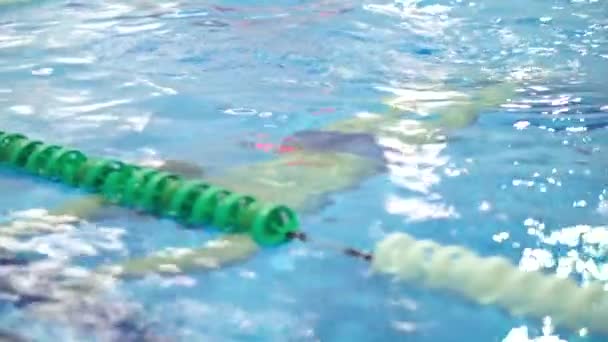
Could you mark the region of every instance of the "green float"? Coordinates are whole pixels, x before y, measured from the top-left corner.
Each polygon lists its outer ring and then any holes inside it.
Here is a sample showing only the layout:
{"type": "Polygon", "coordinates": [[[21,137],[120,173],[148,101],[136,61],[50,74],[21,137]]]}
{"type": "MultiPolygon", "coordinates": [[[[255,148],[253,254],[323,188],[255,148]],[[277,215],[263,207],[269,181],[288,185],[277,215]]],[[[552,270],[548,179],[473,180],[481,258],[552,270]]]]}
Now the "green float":
{"type": "Polygon", "coordinates": [[[150,168],[133,165],[110,159],[88,157],[80,151],[56,145],[49,145],[37,140],[32,140],[21,134],[8,133],[0,131],[0,163],[55,181],[102,195],[110,203],[144,211],[154,215],[172,218],[188,226],[212,225],[227,233],[248,232],[258,244],[267,246],[281,244],[291,239],[298,231],[299,223],[296,213],[286,206],[260,202],[252,196],[237,193],[202,181],[188,180],[178,175],[150,168]]]}

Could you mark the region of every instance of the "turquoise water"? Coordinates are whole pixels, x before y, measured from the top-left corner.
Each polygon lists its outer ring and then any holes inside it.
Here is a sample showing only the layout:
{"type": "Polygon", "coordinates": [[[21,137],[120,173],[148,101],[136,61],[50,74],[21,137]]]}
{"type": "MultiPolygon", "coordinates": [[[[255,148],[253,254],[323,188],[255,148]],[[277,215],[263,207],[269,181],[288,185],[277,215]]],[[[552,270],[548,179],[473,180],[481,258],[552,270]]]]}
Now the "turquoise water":
{"type": "MultiPolygon", "coordinates": [[[[465,94],[488,80],[516,79],[519,90],[511,102],[484,111],[473,125],[455,132],[449,142],[412,150],[386,174],[379,174],[348,191],[330,195],[323,209],[302,216],[303,225],[311,235],[370,250],[387,232],[400,231],[446,244],[459,244],[484,255],[502,255],[525,267],[541,267],[557,273],[555,263],[579,260],[570,276],[580,281],[607,281],[605,264],[608,236],[608,171],[604,151],[608,146],[608,95],[602,83],[608,75],[608,7],[606,1],[331,1],[95,1],[47,1],[9,6],[0,10],[0,97],[3,130],[20,132],[46,141],[75,146],[84,151],[132,161],[171,159],[191,161],[212,175],[220,175],[228,168],[273,159],[273,153],[249,147],[258,143],[275,143],[299,130],[316,128],[361,112],[387,113],[384,101],[394,95],[382,90],[445,82],[465,94]],[[596,243],[577,241],[577,224],[600,237],[596,243]]],[[[266,251],[240,264],[216,271],[120,281],[108,291],[88,293],[78,305],[60,303],[51,313],[33,314],[36,304],[23,308],[8,299],[2,302],[0,328],[37,341],[68,340],[299,341],[529,341],[547,334],[569,341],[579,341],[578,331],[543,329],[543,321],[510,316],[498,307],[475,305],[451,293],[427,289],[371,274],[366,264],[298,242],[266,251]],[[528,338],[514,337],[526,327],[528,338]]],[[[39,259],[38,264],[0,266],[4,281],[32,295],[54,290],[58,269],[73,275],[100,264],[145,255],[166,247],[196,247],[213,236],[209,233],[182,229],[173,222],[120,212],[78,224],[75,230],[30,237],[18,252],[39,259]]],[[[6,220],[13,211],[50,207],[82,195],[68,188],[1,170],[0,206],[6,220]]],[[[2,286],[3,299],[15,295],[2,286]]],[[[584,339],[602,341],[606,336],[591,336],[584,339]]],[[[13,246],[4,239],[3,250],[13,246]]]]}

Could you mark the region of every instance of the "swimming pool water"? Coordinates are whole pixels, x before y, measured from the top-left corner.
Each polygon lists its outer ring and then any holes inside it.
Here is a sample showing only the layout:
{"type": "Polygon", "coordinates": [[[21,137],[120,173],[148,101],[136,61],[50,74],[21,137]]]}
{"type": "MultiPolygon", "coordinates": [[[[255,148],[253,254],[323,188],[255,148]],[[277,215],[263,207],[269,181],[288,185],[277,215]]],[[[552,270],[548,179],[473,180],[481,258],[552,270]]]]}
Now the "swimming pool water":
{"type": "MultiPolygon", "coordinates": [[[[8,5],[0,9],[0,82],[1,130],[21,132],[48,142],[76,146],[83,151],[133,161],[169,159],[190,161],[215,176],[233,167],[272,159],[276,156],[260,147],[304,129],[314,129],[361,112],[387,113],[385,101],[395,95],[381,89],[408,89],[420,84],[447,85],[466,94],[489,80],[513,79],[521,86],[512,101],[483,112],[473,125],[453,132],[447,143],[415,148],[390,170],[347,191],[330,195],[322,209],[300,217],[310,235],[369,250],[387,232],[404,231],[416,237],[465,246],[483,255],[503,255],[525,268],[547,268],[549,272],[563,272],[556,264],[577,263],[569,275],[580,281],[605,282],[608,276],[605,266],[608,237],[608,166],[602,154],[608,146],[608,95],[603,84],[608,73],[608,4],[602,0],[476,1],[192,1],[45,1],[8,5]],[[599,237],[595,243],[578,240],[577,228],[599,237]]],[[[245,262],[217,271],[123,280],[106,291],[91,292],[85,301],[60,303],[50,314],[39,315],[2,300],[0,329],[37,341],[65,340],[296,341],[558,341],[603,341],[605,336],[579,336],[579,332],[559,329],[548,331],[539,320],[514,317],[494,306],[478,306],[445,291],[432,290],[371,274],[364,263],[296,242],[274,249],[265,250],[245,262]]],[[[210,233],[184,229],[173,222],[138,216],[124,209],[77,225],[77,229],[27,237],[20,254],[46,261],[22,266],[0,266],[4,281],[35,294],[54,288],[58,270],[68,270],[68,278],[85,269],[167,248],[196,247],[215,236],[210,233]]],[[[0,208],[6,221],[14,211],[49,207],[83,195],[71,189],[0,169],[0,208]]],[[[12,294],[0,283],[4,298],[12,294]]],[[[4,237],[3,250],[13,246],[4,237]]]]}

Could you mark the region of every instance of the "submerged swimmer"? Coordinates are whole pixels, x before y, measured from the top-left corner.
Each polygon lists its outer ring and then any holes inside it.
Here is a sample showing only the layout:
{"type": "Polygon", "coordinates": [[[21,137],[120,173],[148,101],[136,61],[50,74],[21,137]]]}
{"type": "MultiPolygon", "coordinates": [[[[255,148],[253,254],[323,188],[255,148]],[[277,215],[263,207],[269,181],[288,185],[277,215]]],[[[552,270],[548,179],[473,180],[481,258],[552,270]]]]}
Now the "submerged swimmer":
{"type": "MultiPolygon", "coordinates": [[[[336,122],[324,128],[297,132],[283,142],[291,147],[290,151],[271,161],[230,169],[217,176],[212,175],[205,177],[209,183],[255,196],[263,201],[285,204],[300,212],[318,210],[324,203],[328,195],[355,187],[364,180],[386,171],[386,153],[404,153],[397,144],[382,145],[382,139],[391,139],[407,146],[445,142],[451,131],[468,126],[474,122],[481,111],[502,104],[513,95],[515,87],[511,84],[499,84],[482,89],[472,96],[454,92],[443,92],[432,89],[416,90],[392,101],[390,105],[397,109],[394,113],[383,115],[367,114],[336,122]],[[421,113],[432,112],[435,116],[423,120],[403,119],[401,115],[412,102],[421,113]],[[446,107],[436,107],[436,101],[441,101],[446,107]]],[[[147,273],[163,273],[163,265],[171,264],[176,266],[169,272],[183,272],[196,269],[212,269],[248,258],[257,251],[258,247],[248,234],[231,234],[210,242],[199,248],[177,254],[169,252],[127,261],[119,265],[101,267],[105,271],[111,270],[115,276],[135,276],[147,273]]],[[[104,201],[97,195],[63,204],[51,212],[55,214],[69,214],[85,218],[103,213],[104,201]]],[[[168,161],[158,168],[191,178],[202,177],[202,171],[186,162],[168,161]]]]}

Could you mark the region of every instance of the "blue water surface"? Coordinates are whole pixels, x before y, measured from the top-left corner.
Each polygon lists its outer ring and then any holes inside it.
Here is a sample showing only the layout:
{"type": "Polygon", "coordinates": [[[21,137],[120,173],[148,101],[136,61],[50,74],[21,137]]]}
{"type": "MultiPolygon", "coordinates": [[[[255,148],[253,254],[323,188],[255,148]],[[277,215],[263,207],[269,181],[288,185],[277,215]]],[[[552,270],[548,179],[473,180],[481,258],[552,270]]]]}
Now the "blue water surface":
{"type": "MultiPolygon", "coordinates": [[[[385,101],[394,95],[381,90],[445,84],[466,94],[499,79],[518,82],[518,90],[510,101],[483,111],[473,124],[453,132],[447,143],[412,149],[393,170],[364,180],[348,191],[328,195],[325,206],[300,218],[309,235],[370,251],[388,232],[403,231],[417,238],[464,246],[482,255],[501,255],[522,266],[536,263],[556,273],[554,262],[573,255],[600,270],[574,269],[570,276],[579,281],[603,282],[608,278],[605,263],[608,240],[593,246],[548,243],[544,236],[567,233],[572,226],[585,225],[599,234],[608,229],[608,166],[603,155],[608,147],[608,96],[604,82],[608,73],[608,3],[602,0],[472,1],[455,0],[387,1],[222,0],[214,1],[69,1],[49,0],[0,5],[0,81],[1,130],[21,133],[49,142],[73,146],[89,153],[131,161],[186,160],[217,176],[234,167],[270,160],[277,156],[254,146],[273,144],[298,131],[318,128],[363,112],[388,113],[385,101]]],[[[539,319],[512,316],[499,307],[478,305],[449,292],[429,289],[371,273],[367,264],[311,245],[296,242],[261,252],[239,264],[214,271],[121,280],[109,290],[88,293],[86,304],[75,306],[59,303],[51,313],[34,314],[35,304],[23,307],[8,299],[1,302],[0,330],[37,341],[154,341],[559,341],[603,341],[606,337],[560,328],[548,331],[539,319]],[[513,337],[527,327],[527,337],[513,337]]],[[[113,213],[78,225],[77,231],[33,239],[18,252],[82,270],[171,247],[196,247],[218,235],[115,209],[113,213]]],[[[6,169],[0,171],[0,205],[5,221],[15,211],[53,207],[83,193],[6,169]]],[[[55,281],[43,267],[2,266],[3,281],[44,293],[55,281]]],[[[13,293],[2,284],[3,299],[13,293]]],[[[14,247],[7,238],[2,249],[14,247]]]]}

